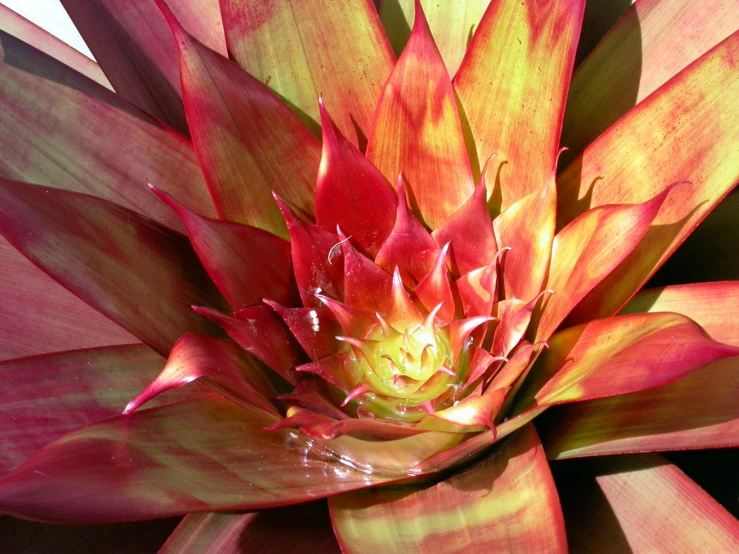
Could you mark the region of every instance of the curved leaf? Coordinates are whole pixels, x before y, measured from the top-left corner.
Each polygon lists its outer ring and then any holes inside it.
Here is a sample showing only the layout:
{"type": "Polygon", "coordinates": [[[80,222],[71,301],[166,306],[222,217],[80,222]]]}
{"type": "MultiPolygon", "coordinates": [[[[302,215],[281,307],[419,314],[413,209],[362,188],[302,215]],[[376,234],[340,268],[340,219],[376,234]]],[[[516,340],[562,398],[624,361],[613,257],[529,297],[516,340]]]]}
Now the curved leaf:
{"type": "MultiPolygon", "coordinates": [[[[176,47],[166,22],[154,0],[62,0],[63,5],[118,93],[148,113],[186,133],[188,129],[182,104],[176,47]]],[[[226,51],[219,9],[218,0],[167,0],[169,4],[188,30],[211,48],[225,55],[226,51]]]]}
{"type": "Polygon", "coordinates": [[[65,65],[79,72],[102,86],[112,90],[112,87],[97,63],[51,34],[5,6],[0,4],[0,29],[12,36],[17,38],[61,62],[65,65]]]}
{"type": "MultiPolygon", "coordinates": [[[[563,155],[563,161],[570,161],[619,118],[689,64],[727,37],[739,27],[739,13],[733,0],[707,0],[697,3],[674,0],[639,0],[633,4],[575,72],[572,78],[563,127],[561,143],[571,149],[563,155]]],[[[617,2],[608,2],[611,7],[617,2]]]]}
{"type": "Polygon", "coordinates": [[[486,551],[511,553],[567,551],[564,525],[556,491],[543,451],[533,426],[529,425],[502,446],[496,454],[477,463],[471,468],[435,485],[349,493],[329,498],[329,506],[335,531],[342,549],[356,554],[377,552],[398,553],[456,553],[486,551]]]}
{"type": "Polygon", "coordinates": [[[137,342],[135,337],[94,309],[60,285],[32,263],[0,236],[0,290],[4,296],[0,306],[0,321],[5,322],[0,328],[0,360],[68,350],[137,342]]]}
{"type": "Polygon", "coordinates": [[[412,205],[417,206],[417,213],[424,223],[431,228],[437,227],[470,197],[474,189],[472,176],[453,89],[446,69],[434,42],[422,11],[418,9],[410,39],[384,87],[376,110],[367,148],[367,157],[389,179],[394,179],[401,171],[412,193],[412,205]]]}
{"type": "Polygon", "coordinates": [[[368,0],[345,0],[341,2],[325,2],[318,0],[220,0],[230,56],[246,71],[283,98],[303,122],[317,134],[319,118],[317,99],[321,93],[342,135],[363,150],[381,89],[392,68],[394,57],[374,8],[368,0]]]}
{"type": "Polygon", "coordinates": [[[109,419],[80,429],[47,446],[15,471],[0,480],[0,512],[45,521],[75,523],[97,523],[140,520],[211,510],[248,510],[298,503],[348,491],[391,482],[391,478],[361,472],[312,452],[310,446],[287,430],[268,432],[263,429],[277,420],[271,416],[239,408],[226,399],[210,399],[180,403],[109,419]]]}
{"type": "Polygon", "coordinates": [[[492,1],[484,14],[454,81],[465,121],[471,135],[473,166],[478,166],[496,152],[504,164],[500,170],[501,190],[489,190],[495,203],[505,208],[542,187],[555,167],[566,98],[585,4],[584,0],[535,0],[527,2],[492,1]]]}
{"type": "Polygon", "coordinates": [[[215,328],[191,311],[190,304],[226,305],[208,278],[186,238],[134,212],[95,197],[4,180],[0,180],[0,231],[10,243],[61,284],[160,353],[166,356],[174,342],[187,331],[200,330],[213,332],[215,328]]]}
{"type": "Polygon", "coordinates": [[[286,237],[284,222],[271,194],[273,190],[312,215],[315,179],[320,157],[320,145],[308,130],[272,92],[229,60],[207,48],[188,34],[166,8],[165,13],[179,48],[184,104],[196,151],[220,216],[231,221],[252,225],[286,237]]]}
{"type": "Polygon", "coordinates": [[[0,135],[0,176],[95,195],[133,209],[175,229],[182,229],[181,223],[163,204],[154,202],[146,188],[147,181],[175,195],[180,202],[212,217],[215,211],[190,142],[111,92],[16,39],[0,32],[0,104],[6,109],[0,110],[0,127],[13,130],[0,135]]]}
{"type": "Polygon", "coordinates": [[[564,224],[592,206],[617,203],[637,203],[655,195],[671,183],[688,178],[693,184],[674,191],[659,213],[645,238],[611,275],[601,282],[577,307],[570,320],[574,323],[615,314],[705,216],[731,189],[739,179],[739,166],[732,162],[739,133],[739,107],[732,97],[739,95],[739,82],[735,78],[735,61],[739,51],[739,31],[692,64],[632,110],[601,136],[558,177],[560,224],[564,224]]]}

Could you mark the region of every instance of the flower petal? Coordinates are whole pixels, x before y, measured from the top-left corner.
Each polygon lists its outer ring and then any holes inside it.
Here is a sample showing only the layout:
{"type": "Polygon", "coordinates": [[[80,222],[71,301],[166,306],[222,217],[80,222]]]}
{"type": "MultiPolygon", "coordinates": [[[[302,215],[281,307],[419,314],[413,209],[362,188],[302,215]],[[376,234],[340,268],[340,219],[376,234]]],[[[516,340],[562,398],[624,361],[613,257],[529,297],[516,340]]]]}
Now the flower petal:
{"type": "Polygon", "coordinates": [[[60,285],[26,258],[4,239],[0,237],[0,287],[4,298],[0,305],[0,321],[13,323],[0,325],[0,360],[60,351],[118,344],[129,344],[137,342],[136,338],[60,285]]]}
{"type": "MultiPolygon", "coordinates": [[[[436,2],[429,0],[423,0],[422,4],[433,36],[450,75],[455,74],[462,60],[470,40],[479,23],[490,0],[456,0],[449,2],[436,2]]],[[[415,14],[415,0],[379,0],[378,12],[395,54],[400,55],[408,40],[415,14]]]]}
{"type": "Polygon", "coordinates": [[[277,395],[265,376],[252,360],[245,356],[242,350],[232,343],[193,333],[187,333],[176,342],[162,371],[143,391],[127,404],[123,414],[130,414],[155,397],[169,390],[183,386],[197,379],[207,387],[238,404],[253,406],[279,417],[280,413],[269,400],[277,395]]]}
{"type": "Polygon", "coordinates": [[[503,256],[503,283],[506,298],[531,299],[539,293],[545,280],[550,261],[551,249],[555,229],[557,202],[557,191],[552,177],[537,191],[515,202],[496,218],[493,223],[497,242],[500,247],[511,249],[503,256]]]}
{"type": "Polygon", "coordinates": [[[308,126],[317,131],[319,118],[316,100],[321,93],[342,134],[362,149],[368,135],[374,109],[382,87],[392,68],[394,57],[374,7],[364,0],[347,0],[337,3],[328,3],[317,0],[305,0],[280,2],[273,0],[221,0],[226,37],[231,55],[243,69],[268,86],[287,102],[308,126]]]}
{"type": "Polygon", "coordinates": [[[6,109],[0,110],[0,126],[13,131],[0,135],[0,176],[95,195],[133,209],[175,229],[183,229],[177,217],[160,203],[153,201],[145,186],[148,181],[173,194],[185,205],[198,208],[203,215],[212,216],[215,212],[192,147],[189,141],[111,92],[16,39],[0,32],[0,103],[6,109]]]}
{"type": "Polygon", "coordinates": [[[346,140],[336,127],[324,106],[323,100],[319,98],[319,108],[321,119],[323,143],[322,155],[316,188],[316,224],[333,233],[337,230],[337,224],[345,234],[351,237],[362,250],[372,256],[376,255],[381,245],[392,231],[397,207],[396,193],[382,175],[353,144],[346,140]]]}
{"type": "Polygon", "coordinates": [[[68,67],[75,70],[108,89],[113,90],[112,86],[97,63],[56,37],[15,12],[4,5],[0,5],[0,30],[11,35],[32,46],[42,52],[58,60],[68,67]]]}
{"type": "Polygon", "coordinates": [[[492,456],[485,459],[469,469],[435,485],[423,488],[417,485],[398,489],[379,489],[368,493],[356,492],[329,498],[329,506],[335,531],[342,549],[356,553],[426,553],[486,551],[505,552],[567,552],[565,530],[555,487],[540,443],[532,426],[528,426],[492,456]]]}
{"type": "Polygon", "coordinates": [[[417,9],[414,26],[410,39],[385,85],[376,110],[367,149],[367,157],[390,180],[401,171],[412,192],[413,204],[423,222],[431,228],[437,227],[466,201],[473,192],[473,181],[453,89],[443,61],[434,43],[422,10],[417,9]]]}
{"type": "Polygon", "coordinates": [[[560,224],[566,223],[590,207],[608,204],[641,202],[663,190],[666,185],[681,179],[688,179],[694,184],[674,191],[657,216],[649,233],[627,258],[581,302],[571,316],[572,323],[609,316],[617,312],[659,266],[733,186],[739,178],[735,164],[725,162],[735,154],[739,105],[731,100],[739,94],[739,83],[735,78],[735,60],[739,50],[739,31],[688,67],[632,110],[588,147],[558,178],[560,224]]]}
{"type": "Polygon", "coordinates": [[[213,332],[215,328],[194,314],[188,307],[193,303],[225,306],[225,302],[210,281],[186,238],[136,213],[101,199],[85,195],[0,179],[0,232],[21,252],[61,284],[160,353],[166,356],[174,342],[187,331],[200,330],[213,332]]]}
{"type": "Polygon", "coordinates": [[[14,472],[0,480],[0,512],[46,521],[74,523],[96,523],[138,520],[176,515],[202,510],[247,510],[297,503],[388,482],[393,479],[360,472],[334,461],[327,461],[310,454],[310,448],[302,439],[292,437],[289,431],[264,432],[277,418],[237,407],[226,399],[212,398],[176,404],[109,419],[80,429],[47,446],[14,472]]]}
{"type": "Polygon", "coordinates": [[[546,340],[581,299],[624,260],[644,237],[672,188],[667,189],[649,201],[634,205],[607,205],[592,209],[580,216],[555,235],[552,246],[552,255],[546,287],[555,292],[548,300],[537,327],[536,336],[538,340],[546,340]]]}
{"type": "Polygon", "coordinates": [[[571,149],[563,155],[563,160],[570,161],[629,110],[648,96],[686,66],[727,37],[739,27],[739,15],[733,0],[707,0],[698,4],[686,3],[681,0],[649,0],[633,4],[575,72],[572,78],[563,127],[561,143],[571,149]]]}
{"type": "MultiPolygon", "coordinates": [[[[81,425],[119,414],[127,402],[153,379],[164,364],[164,359],[142,344],[123,345],[55,353],[0,362],[0,378],[3,384],[0,394],[0,410],[4,424],[0,426],[0,473],[5,473],[18,465],[48,443],[81,425]]],[[[197,389],[191,388],[164,396],[160,400],[171,401],[192,398],[197,389]]]]}
{"type": "Polygon", "coordinates": [[[252,225],[286,237],[284,222],[271,195],[272,189],[310,215],[314,209],[313,202],[315,177],[320,157],[320,144],[276,95],[225,57],[219,55],[189,36],[169,12],[164,10],[179,48],[185,109],[196,150],[208,185],[213,195],[220,216],[231,221],[252,225]],[[249,178],[249,186],[244,186],[244,178],[249,178]]]}
{"type": "MultiPolygon", "coordinates": [[[[119,94],[148,113],[186,133],[187,125],[182,105],[176,47],[171,35],[155,1],[149,0],[62,0],[63,5],[95,57],[119,94]]],[[[225,43],[217,0],[169,0],[169,4],[188,30],[209,46],[225,55],[225,43]]]]}
{"type": "Polygon", "coordinates": [[[230,222],[203,217],[187,209],[170,196],[150,185],[155,194],[173,210],[183,222],[191,242],[206,270],[224,296],[236,310],[259,303],[264,297],[290,305],[297,303],[297,296],[292,277],[290,244],[277,236],[257,228],[230,222]]]}
{"type": "Polygon", "coordinates": [[[529,2],[491,2],[485,13],[473,38],[453,83],[474,143],[473,165],[478,165],[496,152],[504,164],[500,173],[500,191],[488,190],[503,209],[536,191],[546,182],[556,162],[565,103],[585,4],[584,0],[536,0],[529,2]]]}
{"type": "Polygon", "coordinates": [[[562,464],[554,474],[562,500],[562,505],[568,524],[568,537],[574,552],[602,552],[605,544],[611,552],[731,552],[739,548],[739,528],[734,517],[681,471],[658,455],[622,456],[562,464]]]}
{"type": "Polygon", "coordinates": [[[739,355],[739,347],[722,344],[711,340],[696,323],[682,315],[669,313],[620,316],[598,320],[562,331],[554,335],[549,342],[551,348],[542,355],[533,371],[535,379],[528,392],[530,397],[535,394],[536,406],[542,406],[600,398],[634,392],[668,384],[703,366],[723,358],[739,355]]]}

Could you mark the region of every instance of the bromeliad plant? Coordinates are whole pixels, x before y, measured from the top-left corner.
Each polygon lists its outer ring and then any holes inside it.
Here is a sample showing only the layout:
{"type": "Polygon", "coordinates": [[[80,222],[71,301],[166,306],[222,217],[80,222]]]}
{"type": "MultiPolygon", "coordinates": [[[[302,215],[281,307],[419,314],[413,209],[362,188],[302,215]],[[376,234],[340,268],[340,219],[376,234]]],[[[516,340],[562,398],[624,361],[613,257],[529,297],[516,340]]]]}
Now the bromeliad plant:
{"type": "MultiPolygon", "coordinates": [[[[550,458],[735,445],[737,435],[738,283],[724,282],[634,293],[737,182],[737,21],[729,2],[720,2],[676,25],[712,24],[687,53],[645,43],[645,68],[654,57],[673,72],[647,76],[638,106],[622,116],[623,75],[604,82],[621,42],[641,24],[646,38],[687,7],[674,0],[636,4],[579,69],[573,80],[565,137],[575,136],[569,166],[557,176],[560,133],[584,6],[579,0],[517,2],[435,3],[426,17],[419,2],[382,4],[380,15],[400,55],[397,62],[372,2],[170,1],[138,0],[136,11],[115,0],[63,2],[89,42],[116,91],[170,127],[13,37],[2,34],[4,123],[13,125],[5,140],[1,184],[0,231],[9,243],[63,286],[148,346],[119,346],[130,337],[108,323],[91,337],[103,347],[85,349],[84,320],[61,331],[66,352],[19,358],[1,366],[10,400],[3,400],[7,469],[17,467],[0,481],[0,511],[27,519],[77,523],[130,521],[200,512],[254,510],[327,498],[336,537],[346,552],[565,551],[564,520],[544,451],[550,458]],[[544,448],[532,421],[545,412],[544,448]],[[50,442],[77,423],[82,427],[50,442]]],[[[678,472],[657,465],[641,477],[620,471],[603,485],[638,489],[643,478],[667,491],[683,487],[683,514],[701,524],[660,543],[670,551],[702,544],[729,549],[739,541],[737,522],[678,472]]],[[[180,530],[204,549],[235,528],[246,534],[253,514],[233,515],[234,528],[190,515],[180,530]]],[[[625,536],[639,549],[651,535],[648,520],[624,525],[625,536]]],[[[73,59],[78,69],[103,82],[95,66],[73,59]]],[[[624,512],[659,509],[640,498],[624,512]]],[[[59,48],[36,37],[38,47],[59,48]]]]}

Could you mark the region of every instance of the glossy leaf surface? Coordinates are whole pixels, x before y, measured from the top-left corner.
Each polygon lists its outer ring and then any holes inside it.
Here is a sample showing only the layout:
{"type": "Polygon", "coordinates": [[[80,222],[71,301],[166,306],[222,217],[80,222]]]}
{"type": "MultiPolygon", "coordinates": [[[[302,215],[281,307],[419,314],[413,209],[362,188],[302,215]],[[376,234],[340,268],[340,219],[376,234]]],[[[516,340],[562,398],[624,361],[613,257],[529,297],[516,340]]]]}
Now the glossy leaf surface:
{"type": "Polygon", "coordinates": [[[14,472],[0,480],[0,511],[46,521],[98,523],[147,519],[207,510],[255,509],[296,503],[382,483],[390,479],[363,473],[311,454],[303,440],[292,439],[289,431],[264,432],[276,419],[239,408],[226,399],[211,399],[181,403],[106,420],[83,428],[48,446],[14,472]],[[38,479],[38,471],[46,474],[43,480],[38,479]]]}
{"type": "Polygon", "coordinates": [[[537,551],[567,552],[564,526],[556,492],[544,454],[533,426],[528,426],[508,442],[501,445],[499,451],[447,480],[431,486],[356,492],[330,498],[329,502],[335,531],[342,548],[353,553],[377,552],[400,553],[482,552],[492,548],[495,552],[518,553],[537,551]]]}

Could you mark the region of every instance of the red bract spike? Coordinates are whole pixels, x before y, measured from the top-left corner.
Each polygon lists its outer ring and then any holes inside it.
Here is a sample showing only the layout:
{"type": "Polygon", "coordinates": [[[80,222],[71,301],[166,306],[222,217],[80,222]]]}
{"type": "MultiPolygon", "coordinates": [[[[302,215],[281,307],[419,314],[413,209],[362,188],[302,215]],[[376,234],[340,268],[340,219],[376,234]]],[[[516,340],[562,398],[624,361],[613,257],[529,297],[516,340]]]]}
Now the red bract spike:
{"type": "Polygon", "coordinates": [[[391,303],[387,319],[390,324],[397,329],[410,329],[414,328],[422,323],[424,318],[411,299],[404,286],[401,277],[399,269],[396,267],[393,275],[392,284],[391,303]]]}
{"type": "Polygon", "coordinates": [[[180,338],[174,346],[163,370],[152,383],[126,406],[123,414],[129,414],[159,394],[197,380],[209,388],[227,397],[237,403],[253,406],[279,416],[279,412],[268,400],[276,394],[269,382],[253,361],[251,363],[243,351],[230,342],[219,340],[195,333],[187,333],[180,338]]]}
{"type": "Polygon", "coordinates": [[[329,257],[339,240],[337,236],[315,225],[301,221],[296,215],[276,194],[275,199],[284,217],[291,240],[291,249],[293,270],[303,305],[307,307],[320,307],[315,295],[320,291],[334,298],[341,298],[343,294],[343,261],[341,257],[329,257]]]}
{"type": "Polygon", "coordinates": [[[465,316],[470,317],[481,315],[490,315],[496,299],[498,278],[498,271],[502,256],[512,248],[504,247],[497,251],[492,261],[486,266],[472,271],[455,282],[465,316]]]}
{"type": "Polygon", "coordinates": [[[500,321],[495,333],[493,342],[492,353],[499,356],[507,356],[518,343],[525,334],[531,319],[533,311],[537,303],[542,296],[554,293],[550,290],[545,290],[536,295],[532,300],[527,303],[521,300],[514,298],[504,300],[498,303],[498,317],[500,321]]]}
{"type": "Polygon", "coordinates": [[[295,385],[298,380],[293,368],[301,363],[302,356],[299,348],[276,313],[266,306],[258,306],[241,310],[232,316],[227,315],[209,308],[193,306],[193,310],[200,315],[206,317],[221,327],[236,343],[266,364],[291,384],[295,385]]]}
{"type": "Polygon", "coordinates": [[[365,338],[374,330],[377,325],[377,321],[375,316],[369,312],[358,309],[320,294],[316,296],[319,301],[328,308],[335,317],[343,329],[345,334],[355,337],[365,338]]]}
{"type": "Polygon", "coordinates": [[[311,378],[307,378],[299,382],[297,386],[291,393],[278,396],[276,399],[280,401],[296,405],[302,408],[307,409],[319,414],[337,419],[345,419],[351,417],[341,410],[330,400],[324,383],[317,379],[311,378]]]}
{"type": "Polygon", "coordinates": [[[439,249],[431,235],[413,215],[408,208],[404,184],[401,176],[398,178],[398,204],[396,221],[392,232],[380,249],[374,262],[386,271],[391,272],[398,266],[404,281],[410,285],[415,285],[430,271],[438,255],[439,249]]]}
{"type": "Polygon", "coordinates": [[[266,431],[276,431],[285,428],[296,428],[301,429],[306,426],[324,423],[331,423],[337,420],[297,406],[289,409],[287,413],[287,417],[270,426],[265,428],[266,431]]]}
{"type": "Polygon", "coordinates": [[[322,98],[318,98],[322,130],[323,144],[316,189],[316,223],[326,230],[333,231],[338,224],[352,237],[361,250],[372,256],[376,255],[382,244],[392,231],[396,210],[397,198],[392,188],[385,178],[359,150],[341,135],[325,108],[322,98]]]}
{"type": "Polygon", "coordinates": [[[450,339],[452,352],[456,359],[457,359],[471,333],[481,325],[488,322],[497,320],[496,318],[488,316],[478,316],[461,320],[457,320],[451,323],[450,328],[450,339]]]}
{"type": "Polygon", "coordinates": [[[384,339],[388,339],[390,338],[399,336],[401,334],[395,329],[394,329],[382,315],[376,312],[376,317],[382,329],[384,339]]]}
{"type": "Polygon", "coordinates": [[[269,298],[288,305],[295,305],[298,301],[292,278],[290,243],[279,237],[261,229],[227,221],[212,219],[198,215],[183,206],[166,193],[149,184],[152,191],[177,214],[185,226],[190,241],[208,273],[234,309],[240,309],[256,304],[263,298],[269,298]]]}
{"type": "Polygon", "coordinates": [[[438,312],[439,317],[448,322],[453,321],[455,314],[455,303],[453,294],[449,279],[449,275],[446,264],[447,253],[449,249],[449,242],[443,247],[438,256],[433,268],[421,281],[416,287],[413,294],[427,310],[433,310],[441,304],[442,305],[438,312]]]}
{"type": "Polygon", "coordinates": [[[354,400],[358,397],[368,392],[371,392],[371,389],[362,384],[359,384],[353,389],[349,392],[344,400],[340,406],[345,406],[354,400]]]}
{"type": "Polygon", "coordinates": [[[352,351],[346,351],[315,362],[296,367],[296,371],[314,374],[320,377],[325,381],[337,387],[347,393],[357,386],[362,376],[361,367],[352,351]]]}
{"type": "Polygon", "coordinates": [[[372,312],[386,313],[389,308],[390,300],[391,283],[392,279],[390,274],[354,249],[349,240],[345,240],[343,233],[339,233],[344,264],[344,302],[357,308],[372,312]]]}
{"type": "Polygon", "coordinates": [[[497,251],[497,245],[493,231],[492,223],[487,206],[487,192],[484,177],[481,177],[480,182],[471,197],[438,228],[433,231],[432,236],[439,245],[451,242],[451,253],[452,267],[455,275],[459,276],[486,265],[495,255],[497,251]]]}
{"type": "Polygon", "coordinates": [[[435,320],[438,313],[443,307],[443,303],[440,303],[432,309],[423,321],[422,325],[424,329],[429,336],[435,336],[435,329],[436,327],[435,320]]]}
{"type": "Polygon", "coordinates": [[[340,345],[335,339],[336,335],[341,333],[341,326],[331,312],[324,308],[287,308],[275,302],[265,300],[264,302],[278,313],[292,334],[313,361],[333,355],[339,351],[340,345]]]}

